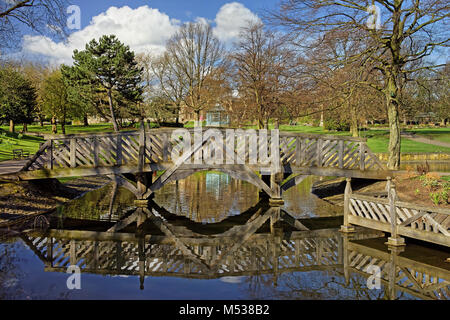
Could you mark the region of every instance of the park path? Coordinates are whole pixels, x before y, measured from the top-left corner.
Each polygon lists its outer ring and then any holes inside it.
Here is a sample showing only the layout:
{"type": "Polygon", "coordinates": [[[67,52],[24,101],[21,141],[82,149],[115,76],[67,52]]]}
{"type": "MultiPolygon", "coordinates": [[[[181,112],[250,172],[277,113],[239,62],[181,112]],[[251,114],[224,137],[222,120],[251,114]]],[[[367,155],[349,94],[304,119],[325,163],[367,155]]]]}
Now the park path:
{"type": "Polygon", "coordinates": [[[4,161],[0,162],[0,176],[3,175],[8,174],[12,174],[17,172],[24,167],[24,166],[28,160],[10,160],[8,161],[4,161]]]}
{"type": "Polygon", "coordinates": [[[413,134],[406,134],[402,133],[401,137],[405,138],[418,142],[435,145],[437,146],[446,147],[450,148],[450,143],[435,140],[431,139],[421,136],[413,134]]]}

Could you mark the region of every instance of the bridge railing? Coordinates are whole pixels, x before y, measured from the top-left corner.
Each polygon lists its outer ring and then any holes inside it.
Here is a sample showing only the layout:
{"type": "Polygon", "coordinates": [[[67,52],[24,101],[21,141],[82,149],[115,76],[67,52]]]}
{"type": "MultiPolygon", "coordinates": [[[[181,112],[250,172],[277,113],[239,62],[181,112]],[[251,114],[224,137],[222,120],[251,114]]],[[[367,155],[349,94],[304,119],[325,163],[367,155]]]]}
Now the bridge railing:
{"type": "Polygon", "coordinates": [[[442,208],[437,208],[420,206],[415,204],[398,201],[394,186],[388,184],[388,199],[363,195],[355,194],[351,192],[351,188],[347,186],[345,194],[344,224],[353,224],[377,230],[392,233],[388,243],[395,245],[402,245],[404,242],[400,236],[409,237],[450,247],[450,210],[442,208]]]}
{"type": "MultiPolygon", "coordinates": [[[[278,132],[274,135],[271,131],[246,130],[234,131],[235,135],[227,135],[229,130],[219,130],[215,129],[217,134],[224,138],[222,154],[224,164],[229,162],[230,151],[239,155],[241,164],[258,165],[263,160],[262,155],[278,162],[283,166],[349,169],[365,171],[370,170],[383,170],[384,166],[368,147],[365,139],[357,138],[282,132],[278,132]]],[[[69,168],[86,168],[173,162],[172,151],[177,151],[186,144],[185,136],[174,135],[174,130],[152,130],[145,132],[109,133],[103,134],[70,136],[48,140],[24,167],[22,171],[31,170],[69,168]]],[[[188,131],[192,137],[190,147],[194,151],[190,157],[191,163],[200,158],[204,162],[206,153],[214,156],[217,151],[217,146],[213,137],[206,139],[200,147],[196,149],[195,140],[196,133],[192,129],[188,131]]],[[[203,128],[202,135],[207,135],[208,131],[203,128]]]]}

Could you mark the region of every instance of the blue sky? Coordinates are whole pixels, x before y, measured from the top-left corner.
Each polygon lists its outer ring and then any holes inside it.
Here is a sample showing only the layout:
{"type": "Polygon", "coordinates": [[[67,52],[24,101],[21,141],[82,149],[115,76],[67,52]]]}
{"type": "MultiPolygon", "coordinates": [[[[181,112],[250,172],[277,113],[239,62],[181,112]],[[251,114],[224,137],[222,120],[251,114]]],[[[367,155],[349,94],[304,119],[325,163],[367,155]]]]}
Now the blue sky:
{"type": "Polygon", "coordinates": [[[71,4],[79,6],[81,14],[81,28],[71,30],[68,38],[64,41],[60,41],[54,38],[51,33],[45,35],[33,34],[27,34],[23,37],[22,46],[20,54],[30,59],[37,59],[57,65],[63,63],[72,64],[72,54],[74,49],[83,49],[86,43],[105,34],[114,34],[137,53],[147,52],[156,55],[162,53],[166,42],[176,31],[182,23],[189,21],[207,21],[213,25],[213,31],[216,37],[228,46],[238,39],[240,29],[250,22],[260,21],[264,10],[277,7],[278,0],[243,0],[239,1],[197,0],[131,0],[127,1],[115,0],[72,0],[71,4]]]}
{"type": "MultiPolygon", "coordinates": [[[[220,8],[225,4],[234,1],[202,0],[77,0],[72,0],[71,3],[78,5],[82,11],[82,25],[87,25],[92,17],[102,12],[106,11],[109,7],[114,6],[121,7],[126,5],[132,8],[136,8],[147,4],[149,7],[156,8],[174,18],[185,21],[197,16],[213,19],[220,8]]],[[[238,2],[257,14],[266,8],[274,8],[277,4],[279,0],[243,0],[238,2]]]]}

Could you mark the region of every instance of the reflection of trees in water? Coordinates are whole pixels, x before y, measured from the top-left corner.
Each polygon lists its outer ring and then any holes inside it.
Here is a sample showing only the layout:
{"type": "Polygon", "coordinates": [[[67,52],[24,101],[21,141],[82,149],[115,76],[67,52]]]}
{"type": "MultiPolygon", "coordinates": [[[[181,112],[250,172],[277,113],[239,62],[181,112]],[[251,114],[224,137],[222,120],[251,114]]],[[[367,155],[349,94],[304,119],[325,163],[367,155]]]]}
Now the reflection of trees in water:
{"type": "Polygon", "coordinates": [[[286,201],[284,206],[289,212],[298,214],[298,217],[311,216],[331,216],[342,215],[342,208],[333,205],[319,198],[310,192],[313,184],[319,177],[309,176],[299,184],[291,188],[283,193],[283,199],[286,201]]]}
{"type": "MultiPolygon", "coordinates": [[[[369,289],[366,284],[367,278],[358,274],[350,274],[348,284],[346,284],[343,269],[336,269],[332,271],[313,271],[288,273],[280,274],[276,279],[274,275],[269,274],[250,276],[245,278],[243,284],[250,299],[311,300],[325,300],[336,299],[343,300],[347,299],[360,300],[376,300],[389,299],[389,295],[385,286],[381,285],[381,289],[369,289]]],[[[403,292],[398,292],[396,299],[407,298],[403,292]]]]}
{"type": "Polygon", "coordinates": [[[169,211],[175,214],[185,216],[196,222],[217,222],[222,220],[231,215],[239,214],[255,204],[258,200],[258,189],[254,186],[246,182],[233,179],[227,174],[217,172],[199,172],[184,179],[167,184],[159,191],[155,195],[155,202],[164,207],[169,211]]]}
{"type": "Polygon", "coordinates": [[[111,215],[115,215],[119,214],[133,203],[135,196],[129,191],[124,188],[119,187],[118,189],[115,183],[111,183],[100,189],[90,192],[89,192],[79,199],[72,201],[59,210],[59,213],[65,217],[80,219],[96,220],[101,219],[108,219],[111,215]]]}
{"type": "Polygon", "coordinates": [[[59,293],[55,297],[55,285],[49,286],[46,293],[44,290],[44,285],[34,288],[24,288],[23,283],[27,275],[21,268],[22,265],[27,264],[27,260],[20,257],[21,253],[20,252],[21,248],[19,243],[0,243],[0,300],[39,299],[45,299],[49,298],[56,299],[68,299],[70,294],[69,291],[59,293]]]}

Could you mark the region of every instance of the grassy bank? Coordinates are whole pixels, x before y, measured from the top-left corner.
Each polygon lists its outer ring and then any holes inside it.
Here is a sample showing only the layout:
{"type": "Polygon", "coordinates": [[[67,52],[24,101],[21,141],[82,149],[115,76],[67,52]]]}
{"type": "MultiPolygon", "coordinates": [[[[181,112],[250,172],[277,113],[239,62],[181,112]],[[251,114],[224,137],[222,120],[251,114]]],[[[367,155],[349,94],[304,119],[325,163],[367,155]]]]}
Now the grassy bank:
{"type": "MultiPolygon", "coordinates": [[[[89,126],[77,125],[65,125],[66,133],[67,134],[92,133],[109,132],[113,132],[113,126],[110,124],[94,124],[89,126]]],[[[40,125],[28,125],[28,132],[34,133],[51,134],[52,132],[52,125],[45,125],[41,127],[40,125]]],[[[17,125],[15,128],[17,133],[23,131],[23,126],[17,125]]],[[[62,134],[62,130],[61,125],[57,125],[57,134],[62,134]]],[[[0,129],[5,130],[9,130],[9,126],[2,126],[0,129]]]]}
{"type": "Polygon", "coordinates": [[[3,161],[12,159],[12,153],[14,149],[21,149],[30,153],[30,155],[34,154],[39,148],[40,143],[44,142],[43,138],[37,137],[24,135],[16,133],[11,133],[1,130],[0,131],[0,161],[3,161]]]}

